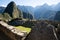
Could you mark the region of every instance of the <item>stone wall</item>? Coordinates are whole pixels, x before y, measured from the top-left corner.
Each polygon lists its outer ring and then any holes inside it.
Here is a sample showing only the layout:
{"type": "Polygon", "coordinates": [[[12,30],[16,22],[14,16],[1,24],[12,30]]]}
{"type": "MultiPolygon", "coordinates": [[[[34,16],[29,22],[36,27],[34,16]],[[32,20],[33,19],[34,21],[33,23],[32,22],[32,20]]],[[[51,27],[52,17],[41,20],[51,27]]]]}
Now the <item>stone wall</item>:
{"type": "Polygon", "coordinates": [[[27,34],[26,32],[22,32],[14,27],[9,25],[6,23],[2,21],[0,21],[0,30],[10,38],[10,39],[15,40],[21,40],[25,38],[27,34]]]}

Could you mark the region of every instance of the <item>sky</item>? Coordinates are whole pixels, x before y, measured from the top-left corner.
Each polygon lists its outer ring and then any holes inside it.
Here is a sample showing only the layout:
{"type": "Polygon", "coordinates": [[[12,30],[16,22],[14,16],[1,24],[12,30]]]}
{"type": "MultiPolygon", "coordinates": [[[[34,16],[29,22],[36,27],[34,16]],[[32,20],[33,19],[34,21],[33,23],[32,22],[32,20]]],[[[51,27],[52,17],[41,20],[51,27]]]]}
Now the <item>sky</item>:
{"type": "Polygon", "coordinates": [[[17,4],[15,5],[22,5],[29,6],[33,6],[33,7],[42,5],[46,3],[49,5],[54,5],[59,3],[60,1],[60,0],[0,0],[0,6],[7,6],[9,2],[10,3],[12,1],[13,1],[17,4]]]}

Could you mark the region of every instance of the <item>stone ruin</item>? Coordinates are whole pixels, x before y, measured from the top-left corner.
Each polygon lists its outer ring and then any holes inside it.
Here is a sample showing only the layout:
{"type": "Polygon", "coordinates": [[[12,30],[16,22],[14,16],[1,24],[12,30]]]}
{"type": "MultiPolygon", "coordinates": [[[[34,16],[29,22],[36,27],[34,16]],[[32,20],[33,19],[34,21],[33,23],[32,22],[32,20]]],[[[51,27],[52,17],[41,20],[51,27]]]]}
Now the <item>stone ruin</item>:
{"type": "Polygon", "coordinates": [[[12,40],[24,40],[25,36],[26,38],[27,32],[23,32],[19,30],[14,27],[9,25],[2,21],[0,21],[0,29],[4,34],[5,32],[5,36],[6,35],[10,38],[7,40],[11,39],[12,40]]]}
{"type": "Polygon", "coordinates": [[[37,22],[34,27],[33,27],[31,31],[27,36],[25,40],[58,40],[55,30],[54,26],[51,25],[46,22],[37,22]]]}
{"type": "Polygon", "coordinates": [[[9,25],[2,21],[0,21],[0,31],[4,31],[2,32],[4,33],[8,36],[10,40],[59,40],[56,33],[55,28],[55,27],[50,24],[49,24],[46,22],[37,22],[36,21],[35,26],[33,26],[31,31],[27,36],[27,33],[25,32],[21,32],[21,31],[17,29],[12,26],[9,25]]]}

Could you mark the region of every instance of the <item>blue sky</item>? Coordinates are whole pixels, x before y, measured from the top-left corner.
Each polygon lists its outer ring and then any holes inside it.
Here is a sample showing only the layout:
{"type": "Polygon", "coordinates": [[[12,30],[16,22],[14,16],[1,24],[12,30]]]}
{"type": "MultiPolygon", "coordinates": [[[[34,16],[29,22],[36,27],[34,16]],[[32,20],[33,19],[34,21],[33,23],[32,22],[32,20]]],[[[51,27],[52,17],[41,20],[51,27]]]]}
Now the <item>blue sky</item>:
{"type": "Polygon", "coordinates": [[[17,5],[21,5],[30,6],[36,7],[35,6],[43,5],[44,3],[48,3],[46,4],[51,5],[56,4],[60,2],[60,0],[0,0],[0,6],[6,6],[9,2],[14,1],[17,5]]]}

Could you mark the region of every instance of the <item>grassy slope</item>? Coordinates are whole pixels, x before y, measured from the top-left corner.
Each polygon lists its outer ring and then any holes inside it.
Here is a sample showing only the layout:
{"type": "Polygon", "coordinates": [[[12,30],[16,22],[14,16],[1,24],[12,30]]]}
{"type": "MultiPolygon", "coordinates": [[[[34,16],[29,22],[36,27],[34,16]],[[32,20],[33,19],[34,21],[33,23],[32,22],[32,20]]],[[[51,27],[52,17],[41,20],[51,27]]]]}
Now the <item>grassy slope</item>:
{"type": "Polygon", "coordinates": [[[17,26],[16,28],[22,31],[26,31],[28,34],[31,30],[31,28],[27,28],[22,26],[17,26]]]}

